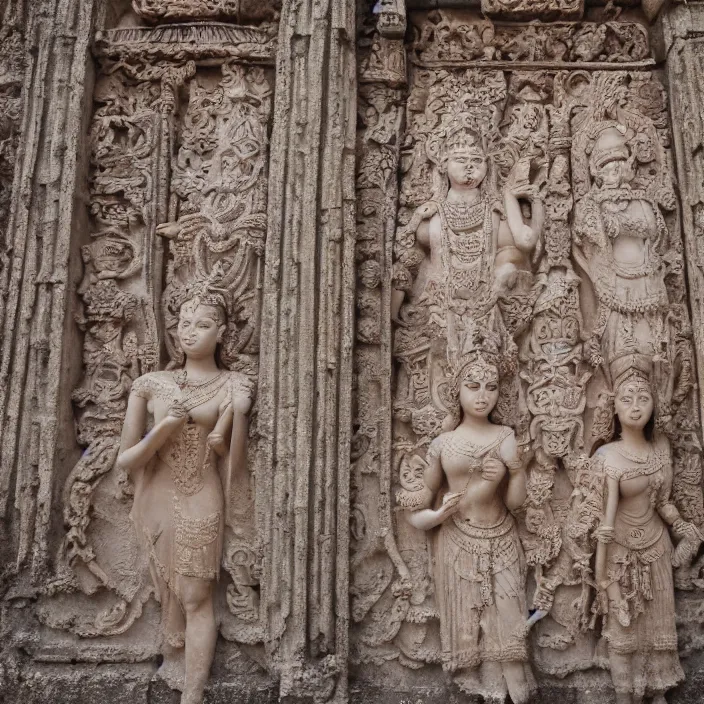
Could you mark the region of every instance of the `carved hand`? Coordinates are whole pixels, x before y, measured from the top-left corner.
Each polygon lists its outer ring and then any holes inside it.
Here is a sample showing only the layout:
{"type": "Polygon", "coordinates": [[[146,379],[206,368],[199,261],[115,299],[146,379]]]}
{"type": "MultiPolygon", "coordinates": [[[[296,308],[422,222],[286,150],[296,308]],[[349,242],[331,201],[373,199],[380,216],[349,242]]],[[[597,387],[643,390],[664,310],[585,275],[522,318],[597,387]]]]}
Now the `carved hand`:
{"type": "Polygon", "coordinates": [[[458,511],[459,507],[459,502],[462,495],[461,492],[453,495],[451,494],[444,497],[442,506],[437,511],[437,515],[441,523],[443,521],[458,511]]]}
{"type": "Polygon", "coordinates": [[[168,223],[163,223],[157,226],[156,230],[156,234],[163,237],[170,239],[176,238],[179,234],[181,230],[181,225],[177,222],[172,222],[168,223]]]}
{"type": "Polygon", "coordinates": [[[676,533],[684,538],[694,541],[704,541],[704,537],[695,524],[685,521],[682,519],[678,519],[673,523],[673,528],[676,533]]]}
{"type": "Polygon", "coordinates": [[[612,543],[614,538],[614,527],[601,525],[594,532],[594,536],[598,542],[606,545],[612,543]]]}
{"type": "Polygon", "coordinates": [[[483,461],[481,473],[482,478],[488,481],[497,481],[502,478],[506,471],[506,467],[503,462],[495,458],[487,458],[483,461]]]}
{"type": "Polygon", "coordinates": [[[162,423],[172,428],[173,431],[180,429],[189,419],[189,415],[187,411],[180,401],[177,400],[173,401],[168,410],[167,415],[162,421],[162,423]]]}

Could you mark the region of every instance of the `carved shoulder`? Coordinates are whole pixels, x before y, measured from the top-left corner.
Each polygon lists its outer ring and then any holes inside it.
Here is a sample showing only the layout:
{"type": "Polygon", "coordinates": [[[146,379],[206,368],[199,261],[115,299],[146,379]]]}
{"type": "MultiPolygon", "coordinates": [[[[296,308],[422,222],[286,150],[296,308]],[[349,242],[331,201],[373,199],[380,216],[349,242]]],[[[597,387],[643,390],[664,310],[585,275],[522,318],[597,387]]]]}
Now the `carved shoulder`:
{"type": "Polygon", "coordinates": [[[438,213],[439,206],[437,202],[433,201],[429,201],[416,209],[411,219],[406,226],[398,230],[396,237],[397,244],[402,250],[412,247],[415,243],[417,237],[420,233],[418,232],[422,225],[428,221],[438,213]]]}
{"type": "Polygon", "coordinates": [[[241,395],[253,399],[256,393],[256,384],[249,376],[237,371],[231,371],[229,374],[229,382],[231,391],[233,395],[241,395]]]}
{"type": "Polygon", "coordinates": [[[158,397],[163,397],[167,395],[173,385],[170,380],[171,378],[169,372],[151,372],[137,378],[131,385],[130,393],[139,397],[149,400],[158,397]]]}
{"type": "Polygon", "coordinates": [[[500,447],[500,454],[503,461],[509,469],[520,469],[523,464],[519,451],[516,436],[514,430],[508,426],[504,426],[501,431],[501,435],[502,439],[500,447]]]}
{"type": "Polygon", "coordinates": [[[427,451],[426,456],[426,460],[429,462],[439,458],[442,452],[443,447],[446,439],[449,433],[443,433],[432,441],[427,451]]]}

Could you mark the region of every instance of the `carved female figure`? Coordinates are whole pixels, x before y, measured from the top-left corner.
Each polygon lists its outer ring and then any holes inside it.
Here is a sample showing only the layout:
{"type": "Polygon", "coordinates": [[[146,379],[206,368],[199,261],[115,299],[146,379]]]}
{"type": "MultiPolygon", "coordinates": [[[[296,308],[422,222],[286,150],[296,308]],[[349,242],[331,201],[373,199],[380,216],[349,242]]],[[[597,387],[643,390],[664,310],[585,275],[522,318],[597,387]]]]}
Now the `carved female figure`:
{"type": "MultiPolygon", "coordinates": [[[[537,246],[543,223],[543,208],[536,191],[527,181],[512,180],[513,185],[505,189],[504,200],[506,219],[502,218],[485,185],[488,169],[488,160],[481,136],[460,125],[450,130],[444,148],[443,166],[449,183],[449,190],[444,198],[430,201],[418,209],[406,228],[398,234],[400,239],[414,236],[420,245],[430,253],[430,262],[417,283],[419,302],[425,302],[437,311],[443,320],[450,313],[461,316],[469,311],[487,312],[493,306],[495,289],[514,285],[519,270],[530,270],[530,255],[537,246]],[[532,205],[532,217],[526,219],[521,211],[520,199],[529,199],[532,205]]],[[[396,308],[400,307],[404,295],[399,291],[396,308]]]]}
{"type": "Polygon", "coordinates": [[[520,507],[526,499],[526,474],[519,456],[514,432],[508,427],[493,424],[488,418],[499,397],[498,368],[473,354],[456,375],[453,393],[464,416],[456,429],[442,434],[431,443],[427,454],[423,488],[418,501],[404,503],[417,509],[406,513],[410,525],[425,531],[440,526],[434,558],[436,595],[439,607],[443,665],[450,672],[459,671],[458,683],[467,690],[472,689],[473,672],[483,663],[492,663],[502,673],[504,694],[507,688],[514,704],[523,704],[530,696],[532,677],[529,668],[524,624],[527,616],[525,597],[526,564],[511,511],[520,507]],[[428,507],[444,485],[449,488],[437,510],[428,507]]]}
{"type": "Polygon", "coordinates": [[[450,186],[446,196],[429,202],[417,209],[409,224],[398,235],[399,243],[408,247],[415,241],[429,254],[418,263],[418,248],[407,249],[397,265],[397,287],[392,302],[392,315],[396,322],[395,351],[403,366],[401,387],[408,386],[407,401],[416,406],[412,411],[414,428],[422,435],[419,427],[431,424],[417,421],[415,417],[441,416],[443,405],[437,395],[438,387],[447,382],[447,355],[458,354],[479,329],[498,336],[507,353],[512,353],[515,345],[508,332],[497,303],[499,294],[515,285],[522,272],[532,279],[530,254],[536,247],[541,234],[543,209],[535,190],[526,180],[511,179],[514,186],[504,192],[506,219],[502,218],[494,194],[484,138],[459,120],[448,128],[439,162],[450,186]],[[532,199],[531,218],[525,219],[520,200],[532,199]],[[416,260],[409,268],[418,269],[414,282],[404,267],[414,256],[416,260]],[[410,299],[403,305],[407,293],[410,299]]]}
{"type": "Polygon", "coordinates": [[[587,272],[593,284],[597,303],[597,311],[592,334],[592,352],[599,352],[607,364],[636,342],[640,351],[659,352],[669,340],[665,316],[668,306],[668,296],[665,284],[665,268],[664,255],[670,245],[667,227],[658,204],[643,191],[631,186],[634,178],[633,160],[626,136],[626,127],[606,121],[594,142],[589,165],[593,180],[591,189],[577,205],[575,217],[576,259],[587,272]]]}
{"type": "Polygon", "coordinates": [[[187,359],[182,370],[151,373],[138,378],[131,388],[117,464],[129,472],[136,488],[132,517],[149,556],[151,572],[161,601],[164,642],[164,662],[161,673],[170,685],[183,689],[182,704],[200,704],[214,654],[217,632],[213,604],[213,587],[219,575],[224,529],[231,500],[233,476],[245,470],[247,415],[252,401],[251,385],[243,375],[218,368],[215,351],[225,332],[226,315],[224,301],[203,287],[181,305],[177,336],[187,359]],[[179,683],[179,653],[185,644],[185,682],[179,683]],[[145,436],[148,414],[153,416],[154,425],[145,436]]]}
{"type": "Polygon", "coordinates": [[[603,634],[608,643],[610,666],[618,704],[639,704],[644,696],[653,696],[653,704],[665,704],[664,693],[685,678],[678,658],[673,576],[673,549],[667,526],[698,547],[701,537],[696,526],[683,520],[671,499],[673,473],[669,443],[665,437],[652,434],[654,402],[649,379],[649,362],[644,356],[633,354],[619,359],[611,366],[616,382],[615,409],[620,428],[620,439],[600,448],[595,455],[606,476],[606,505],[603,520],[596,534],[598,539],[596,573],[598,586],[606,596],[603,608],[608,614],[603,634]]]}

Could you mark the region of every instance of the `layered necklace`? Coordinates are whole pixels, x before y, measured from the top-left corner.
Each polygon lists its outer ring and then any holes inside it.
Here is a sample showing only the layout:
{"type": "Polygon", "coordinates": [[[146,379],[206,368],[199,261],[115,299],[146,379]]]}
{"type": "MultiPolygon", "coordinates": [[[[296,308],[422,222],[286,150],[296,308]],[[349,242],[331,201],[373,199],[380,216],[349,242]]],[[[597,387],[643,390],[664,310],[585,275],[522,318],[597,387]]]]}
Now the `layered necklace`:
{"type": "Polygon", "coordinates": [[[207,403],[211,400],[218,394],[226,380],[226,372],[222,371],[214,377],[202,382],[193,382],[188,380],[186,371],[182,370],[174,374],[174,379],[181,391],[181,403],[187,412],[207,403]]]}
{"type": "Polygon", "coordinates": [[[451,202],[447,200],[442,204],[447,222],[451,229],[456,232],[460,232],[475,228],[483,223],[485,215],[485,203],[483,197],[471,204],[463,202],[451,202]]]}

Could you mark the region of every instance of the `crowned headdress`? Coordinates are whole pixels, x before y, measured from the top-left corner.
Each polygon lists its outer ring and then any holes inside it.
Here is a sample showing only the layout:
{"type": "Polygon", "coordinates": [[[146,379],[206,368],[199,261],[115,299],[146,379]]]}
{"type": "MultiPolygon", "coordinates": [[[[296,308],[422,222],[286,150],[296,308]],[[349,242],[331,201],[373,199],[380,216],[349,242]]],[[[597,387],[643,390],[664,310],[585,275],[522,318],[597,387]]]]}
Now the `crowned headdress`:
{"type": "Polygon", "coordinates": [[[630,157],[630,150],[628,146],[627,130],[624,126],[614,123],[605,123],[605,125],[596,138],[591,152],[590,161],[590,166],[593,174],[604,165],[614,161],[627,161],[630,157]]]}
{"type": "Polygon", "coordinates": [[[626,351],[612,361],[610,367],[612,382],[612,387],[615,391],[625,383],[631,381],[639,381],[650,385],[652,381],[653,367],[652,355],[634,349],[626,351]]]}

